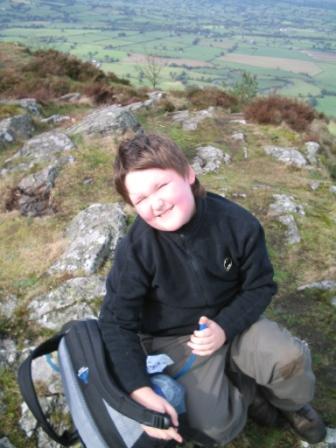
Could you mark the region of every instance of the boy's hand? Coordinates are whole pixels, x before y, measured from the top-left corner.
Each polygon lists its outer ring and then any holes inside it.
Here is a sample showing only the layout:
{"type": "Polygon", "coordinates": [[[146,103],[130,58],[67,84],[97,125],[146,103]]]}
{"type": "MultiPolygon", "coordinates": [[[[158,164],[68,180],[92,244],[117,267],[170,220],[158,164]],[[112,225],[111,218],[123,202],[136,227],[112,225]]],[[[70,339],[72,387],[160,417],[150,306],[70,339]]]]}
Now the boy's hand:
{"type": "Polygon", "coordinates": [[[134,390],[130,395],[132,399],[149,409],[162,413],[166,413],[170,416],[172,423],[175,426],[164,430],[144,425],[142,425],[143,429],[150,437],[154,437],[160,439],[167,440],[171,440],[173,439],[180,443],[184,442],[181,436],[177,431],[178,423],[178,416],[176,411],[174,407],[169,404],[169,402],[162,397],[158,395],[149,387],[144,387],[134,390]]]}
{"type": "Polygon", "coordinates": [[[204,316],[202,316],[199,321],[199,324],[206,324],[207,328],[199,331],[196,330],[191,336],[188,346],[192,349],[192,353],[199,356],[207,356],[212,354],[225,344],[226,336],[224,330],[214,321],[204,316]]]}

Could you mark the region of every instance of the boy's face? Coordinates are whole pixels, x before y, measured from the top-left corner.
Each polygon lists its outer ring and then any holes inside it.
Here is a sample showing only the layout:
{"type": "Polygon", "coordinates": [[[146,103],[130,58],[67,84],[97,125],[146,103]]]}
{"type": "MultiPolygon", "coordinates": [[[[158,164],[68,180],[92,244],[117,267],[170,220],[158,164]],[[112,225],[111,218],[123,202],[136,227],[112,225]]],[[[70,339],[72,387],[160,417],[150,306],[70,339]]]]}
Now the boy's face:
{"type": "Polygon", "coordinates": [[[184,178],[173,169],[163,169],[153,168],[129,172],[126,176],[125,183],[127,189],[132,203],[136,211],[143,220],[152,227],[164,231],[176,231],[190,220],[196,210],[195,201],[191,188],[195,180],[195,174],[190,166],[188,175],[184,178]]]}

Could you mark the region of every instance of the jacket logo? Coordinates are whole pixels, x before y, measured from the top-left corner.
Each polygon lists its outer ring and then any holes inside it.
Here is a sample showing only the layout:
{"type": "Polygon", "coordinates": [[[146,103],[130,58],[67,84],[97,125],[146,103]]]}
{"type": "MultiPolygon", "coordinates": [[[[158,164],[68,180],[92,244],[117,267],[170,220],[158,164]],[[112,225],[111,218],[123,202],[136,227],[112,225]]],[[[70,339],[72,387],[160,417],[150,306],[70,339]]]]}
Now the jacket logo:
{"type": "Polygon", "coordinates": [[[224,259],[224,268],[226,272],[229,272],[231,268],[233,263],[231,258],[229,257],[228,257],[224,259]]]}

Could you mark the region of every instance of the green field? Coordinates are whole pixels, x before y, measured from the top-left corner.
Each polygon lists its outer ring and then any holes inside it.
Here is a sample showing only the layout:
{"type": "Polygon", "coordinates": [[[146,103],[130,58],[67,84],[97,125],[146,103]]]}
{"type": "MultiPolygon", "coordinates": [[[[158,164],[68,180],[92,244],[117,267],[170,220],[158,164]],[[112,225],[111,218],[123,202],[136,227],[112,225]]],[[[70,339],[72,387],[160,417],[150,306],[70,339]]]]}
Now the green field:
{"type": "Polygon", "coordinates": [[[20,42],[32,48],[52,48],[71,53],[85,60],[94,60],[102,64],[102,68],[128,78],[137,85],[146,84],[146,79],[139,80],[142,62],[134,62],[129,56],[141,54],[173,59],[172,64],[166,59],[162,62],[165,66],[161,73],[160,87],[173,86],[178,88],[197,83],[201,85],[211,84],[231,86],[239,79],[244,70],[257,74],[260,93],[276,92],[309,100],[316,104],[318,109],[336,117],[336,39],[334,31],[336,20],[336,5],[328,4],[313,7],[294,0],[290,6],[287,2],[278,1],[275,9],[268,0],[257,2],[246,0],[239,5],[233,0],[213,2],[207,1],[202,5],[192,1],[187,4],[171,1],[136,0],[130,4],[123,0],[107,3],[102,0],[85,0],[71,4],[63,0],[53,3],[41,0],[36,0],[20,4],[9,0],[3,0],[0,7],[0,40],[20,42]],[[190,67],[198,62],[212,64],[204,67],[190,67]],[[335,56],[332,61],[326,62],[324,55],[335,56]],[[222,57],[239,60],[239,63],[226,60],[222,57]]]}

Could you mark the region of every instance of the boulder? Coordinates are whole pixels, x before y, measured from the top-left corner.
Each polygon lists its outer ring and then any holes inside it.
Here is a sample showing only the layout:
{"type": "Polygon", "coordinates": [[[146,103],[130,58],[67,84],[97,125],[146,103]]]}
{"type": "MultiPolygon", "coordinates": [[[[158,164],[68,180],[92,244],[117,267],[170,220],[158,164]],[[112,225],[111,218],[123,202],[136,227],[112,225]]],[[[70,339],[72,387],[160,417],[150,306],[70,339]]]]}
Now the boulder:
{"type": "Polygon", "coordinates": [[[96,110],[88,115],[79,123],[68,129],[67,131],[69,135],[83,134],[116,135],[121,135],[128,131],[136,131],[140,130],[140,125],[132,113],[123,107],[113,105],[96,110]]]}
{"type": "Polygon", "coordinates": [[[301,168],[307,165],[307,162],[303,155],[295,148],[286,148],[274,146],[267,146],[263,149],[267,154],[284,163],[288,165],[294,166],[300,168],[301,168]]]}
{"type": "Polygon", "coordinates": [[[16,345],[14,341],[8,338],[1,338],[0,341],[0,368],[7,368],[13,366],[17,360],[17,350],[16,345]]]}
{"type": "Polygon", "coordinates": [[[227,164],[231,163],[231,159],[230,155],[226,154],[220,149],[209,145],[210,146],[200,147],[196,149],[197,155],[193,160],[192,166],[198,176],[205,173],[212,172],[218,170],[222,163],[227,164]]]}
{"type": "Polygon", "coordinates": [[[322,442],[315,444],[309,444],[308,442],[302,441],[301,442],[301,447],[304,448],[335,448],[336,446],[336,428],[327,427],[327,434],[325,438],[322,442]]]}
{"type": "Polygon", "coordinates": [[[192,113],[187,110],[179,111],[172,114],[173,121],[177,122],[182,124],[182,129],[189,131],[196,130],[200,122],[207,118],[212,118],[214,115],[214,107],[210,107],[207,109],[198,111],[192,113]]]}
{"type": "Polygon", "coordinates": [[[0,104],[5,104],[17,106],[21,107],[22,109],[26,109],[29,113],[33,115],[40,116],[41,108],[41,107],[36,100],[37,99],[31,98],[23,98],[25,99],[5,100],[0,100],[0,104]]]}
{"type": "Polygon", "coordinates": [[[50,195],[56,178],[59,173],[59,166],[55,165],[52,165],[38,172],[23,178],[16,188],[12,190],[10,198],[6,202],[6,209],[9,210],[18,209],[22,215],[35,217],[54,213],[50,195]]]}
{"type": "Polygon", "coordinates": [[[236,132],[231,135],[231,139],[237,142],[244,143],[245,141],[245,137],[244,133],[240,132],[236,132]]]}
{"type": "Polygon", "coordinates": [[[298,291],[301,291],[307,289],[316,289],[325,291],[332,290],[336,289],[336,280],[321,280],[323,281],[308,283],[310,284],[301,285],[303,286],[298,287],[298,291]]]}
{"type": "Polygon", "coordinates": [[[15,446],[11,443],[7,437],[2,437],[0,440],[0,448],[15,448],[15,446]]]}
{"type": "Polygon", "coordinates": [[[26,139],[31,137],[34,130],[32,119],[30,115],[26,114],[21,114],[8,118],[4,119],[0,121],[0,147],[10,143],[12,143],[20,139],[26,139]]]}
{"type": "Polygon", "coordinates": [[[310,142],[306,142],[305,145],[306,156],[310,164],[313,165],[317,163],[318,162],[316,156],[320,149],[320,144],[316,142],[312,141],[308,141],[310,142]]]}
{"type": "Polygon", "coordinates": [[[277,216],[290,213],[295,213],[304,216],[305,212],[302,205],[296,203],[294,197],[282,194],[273,194],[273,197],[276,201],[270,205],[268,213],[269,216],[277,216]]]}
{"type": "Polygon", "coordinates": [[[73,272],[82,270],[87,274],[95,273],[107,259],[112,257],[118,239],[126,233],[126,217],[120,205],[116,204],[93,204],[78,214],[72,221],[66,231],[66,236],[69,241],[69,245],[66,251],[61,257],[49,270],[50,273],[65,272],[73,272]]]}
{"type": "Polygon", "coordinates": [[[287,243],[291,245],[299,243],[301,239],[297,225],[293,216],[291,215],[282,215],[277,218],[279,222],[280,222],[287,227],[286,233],[287,243]]]}
{"type": "Polygon", "coordinates": [[[68,280],[59,287],[46,294],[34,298],[28,307],[30,319],[43,327],[54,330],[58,330],[67,322],[71,320],[82,319],[95,316],[96,312],[95,308],[97,299],[101,300],[105,294],[105,279],[95,276],[88,277],[80,277],[68,280]]]}

